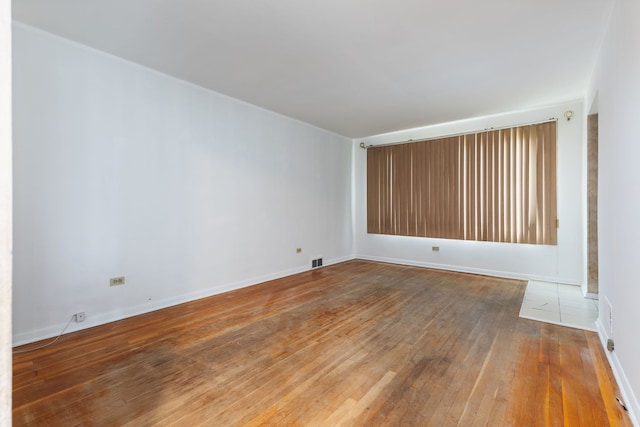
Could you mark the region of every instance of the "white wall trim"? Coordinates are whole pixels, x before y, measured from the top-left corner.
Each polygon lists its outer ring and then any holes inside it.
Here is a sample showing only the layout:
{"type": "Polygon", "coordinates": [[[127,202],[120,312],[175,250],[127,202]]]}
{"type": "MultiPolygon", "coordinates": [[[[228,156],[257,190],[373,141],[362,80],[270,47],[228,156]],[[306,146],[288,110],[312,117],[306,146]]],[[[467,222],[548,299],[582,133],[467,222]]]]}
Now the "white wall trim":
{"type": "Polygon", "coordinates": [[[0,426],[10,426],[12,417],[12,362],[11,345],[12,323],[12,250],[13,244],[12,229],[13,218],[12,199],[12,88],[12,32],[10,24],[11,14],[11,0],[0,0],[0,94],[0,160],[0,426]]]}
{"type": "Polygon", "coordinates": [[[503,271],[475,268],[461,266],[455,265],[441,264],[394,258],[380,257],[358,254],[354,258],[364,260],[382,262],[394,264],[422,267],[450,271],[491,276],[510,279],[523,280],[531,280],[558,283],[579,286],[579,282],[568,279],[556,277],[533,275],[503,271]]]}
{"type": "MultiPolygon", "coordinates": [[[[94,316],[87,316],[86,321],[81,323],[71,322],[64,335],[74,332],[98,326],[166,308],[247,287],[309,271],[311,270],[310,266],[298,267],[254,278],[231,283],[200,291],[192,292],[169,298],[157,300],[120,310],[101,313],[94,316]]],[[[57,336],[70,319],[66,318],[57,324],[13,336],[13,343],[14,347],[57,336]]],[[[354,256],[348,256],[324,261],[324,267],[352,260],[354,256]]]]}
{"type": "Polygon", "coordinates": [[[640,421],[637,417],[637,414],[640,414],[640,404],[634,393],[630,383],[614,350],[613,352],[609,352],[606,347],[608,338],[603,324],[600,317],[597,319],[596,324],[599,337],[604,350],[619,388],[622,395],[621,397],[628,409],[628,414],[633,426],[640,427],[640,421]]]}

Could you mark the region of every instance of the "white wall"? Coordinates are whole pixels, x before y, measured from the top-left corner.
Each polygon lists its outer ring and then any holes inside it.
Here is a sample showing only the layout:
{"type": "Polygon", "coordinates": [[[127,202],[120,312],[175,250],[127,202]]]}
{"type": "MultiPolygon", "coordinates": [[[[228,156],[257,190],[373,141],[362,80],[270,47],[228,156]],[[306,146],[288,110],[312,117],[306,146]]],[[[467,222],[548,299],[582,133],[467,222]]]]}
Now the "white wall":
{"type": "Polygon", "coordinates": [[[349,258],[352,254],[351,169],[351,140],[175,79],[19,24],[14,24],[14,236],[14,345],[57,334],[75,312],[86,311],[87,322],[71,324],[70,331],[309,269],[311,256],[324,255],[325,264],[349,258]],[[126,276],[126,286],[109,288],[109,277],[126,276]]]}
{"type": "Polygon", "coordinates": [[[0,169],[0,426],[11,426],[12,359],[11,350],[11,314],[12,310],[11,281],[12,259],[11,254],[12,236],[12,168],[11,153],[12,141],[11,82],[11,4],[10,0],[0,0],[0,169]]]}
{"type": "Polygon", "coordinates": [[[603,341],[612,337],[615,341],[615,350],[610,356],[619,385],[623,387],[628,406],[632,409],[636,425],[640,425],[640,331],[640,276],[638,269],[640,258],[638,247],[640,240],[640,228],[637,224],[640,210],[640,129],[638,118],[640,107],[640,27],[637,20],[640,15],[640,3],[636,0],[616,0],[609,28],[587,96],[587,105],[591,105],[597,96],[599,116],[599,139],[598,232],[600,313],[599,328],[603,341]],[[608,319],[609,307],[611,303],[612,328],[608,319]]]}
{"type": "Polygon", "coordinates": [[[557,246],[512,244],[366,234],[366,150],[355,148],[355,193],[356,255],[360,258],[439,268],[508,277],[545,280],[578,285],[582,283],[582,268],[583,262],[582,167],[583,133],[582,102],[572,102],[566,104],[534,110],[486,117],[374,136],[356,140],[353,144],[375,145],[426,138],[541,121],[554,117],[558,117],[558,217],[560,221],[557,246]],[[569,122],[564,119],[565,110],[575,110],[575,117],[569,122]],[[441,247],[439,252],[432,252],[433,245],[441,247]]]}

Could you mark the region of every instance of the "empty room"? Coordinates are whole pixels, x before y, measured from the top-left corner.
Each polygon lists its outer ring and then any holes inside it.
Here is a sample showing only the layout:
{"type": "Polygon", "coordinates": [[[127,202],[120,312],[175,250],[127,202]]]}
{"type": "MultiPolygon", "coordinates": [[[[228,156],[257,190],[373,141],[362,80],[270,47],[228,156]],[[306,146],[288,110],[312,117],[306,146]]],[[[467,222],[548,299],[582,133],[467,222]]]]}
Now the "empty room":
{"type": "Polygon", "coordinates": [[[208,426],[640,426],[640,277],[637,272],[640,200],[640,124],[640,5],[636,0],[476,1],[191,1],[1,0],[0,51],[0,221],[0,314],[0,425],[29,426],[203,425],[208,426]]]}

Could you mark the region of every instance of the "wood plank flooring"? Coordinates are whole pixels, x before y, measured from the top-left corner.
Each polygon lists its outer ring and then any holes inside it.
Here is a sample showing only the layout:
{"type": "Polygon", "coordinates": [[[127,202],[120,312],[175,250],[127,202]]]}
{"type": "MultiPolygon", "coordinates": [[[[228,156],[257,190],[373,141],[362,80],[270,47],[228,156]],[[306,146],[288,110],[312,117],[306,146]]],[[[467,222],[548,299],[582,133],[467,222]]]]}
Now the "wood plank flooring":
{"type": "Polygon", "coordinates": [[[355,260],[66,335],[52,347],[14,356],[13,417],[14,426],[149,426],[153,425],[202,426],[626,426],[632,425],[614,399],[619,393],[597,334],[518,318],[526,282],[355,260]]]}

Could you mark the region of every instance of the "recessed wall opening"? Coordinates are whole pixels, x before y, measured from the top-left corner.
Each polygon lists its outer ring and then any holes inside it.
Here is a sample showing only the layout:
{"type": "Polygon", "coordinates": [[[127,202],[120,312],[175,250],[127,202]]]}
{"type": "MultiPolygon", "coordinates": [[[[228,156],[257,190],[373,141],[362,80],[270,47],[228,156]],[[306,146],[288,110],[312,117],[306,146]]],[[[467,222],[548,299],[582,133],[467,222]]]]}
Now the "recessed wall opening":
{"type": "Polygon", "coordinates": [[[598,201],[598,118],[597,97],[594,101],[587,119],[587,224],[587,292],[590,294],[598,294],[598,231],[597,227],[598,201]]]}

